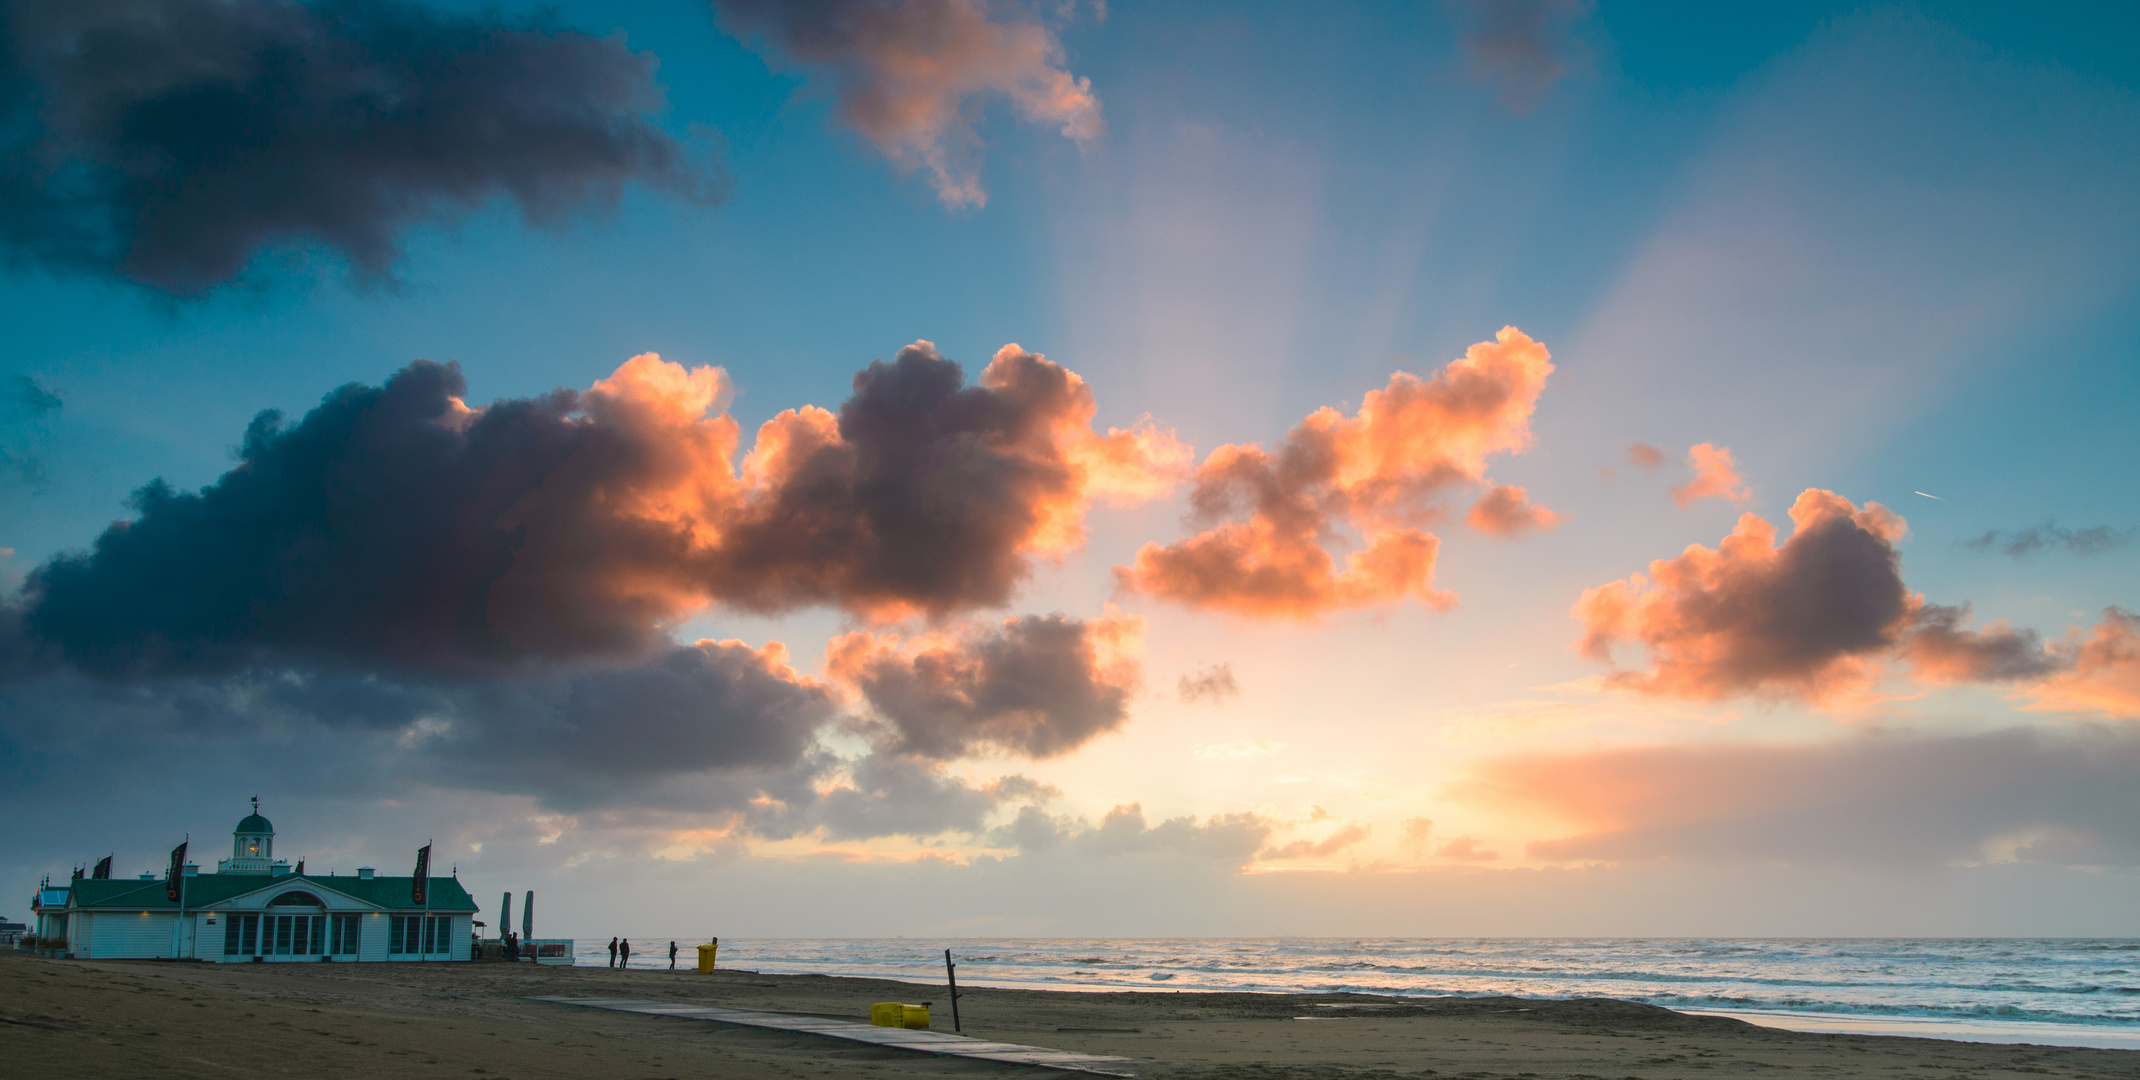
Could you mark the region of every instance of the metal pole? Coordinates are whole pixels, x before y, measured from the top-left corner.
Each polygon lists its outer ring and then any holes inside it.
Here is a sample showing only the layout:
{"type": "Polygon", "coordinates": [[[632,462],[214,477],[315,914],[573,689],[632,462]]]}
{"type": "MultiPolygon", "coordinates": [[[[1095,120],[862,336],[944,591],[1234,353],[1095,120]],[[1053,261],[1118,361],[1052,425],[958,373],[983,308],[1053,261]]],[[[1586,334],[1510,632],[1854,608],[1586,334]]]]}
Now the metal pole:
{"type": "Polygon", "coordinates": [[[951,957],[951,950],[947,948],[944,952],[954,1024],[954,1032],[962,1033],[958,1003],[959,993],[956,982],[955,970],[956,966],[951,957]]]}

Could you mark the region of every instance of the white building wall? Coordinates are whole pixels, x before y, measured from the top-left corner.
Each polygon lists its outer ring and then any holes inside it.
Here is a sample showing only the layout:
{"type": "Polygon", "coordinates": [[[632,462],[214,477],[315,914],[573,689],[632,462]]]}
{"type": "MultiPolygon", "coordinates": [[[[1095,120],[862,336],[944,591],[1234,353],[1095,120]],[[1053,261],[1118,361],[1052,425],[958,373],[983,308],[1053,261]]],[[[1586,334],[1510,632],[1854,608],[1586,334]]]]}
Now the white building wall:
{"type": "Polygon", "coordinates": [[[75,936],[76,944],[73,950],[77,957],[86,959],[151,958],[169,958],[172,954],[173,929],[177,916],[172,912],[99,911],[77,913],[70,922],[85,924],[75,936]]]}

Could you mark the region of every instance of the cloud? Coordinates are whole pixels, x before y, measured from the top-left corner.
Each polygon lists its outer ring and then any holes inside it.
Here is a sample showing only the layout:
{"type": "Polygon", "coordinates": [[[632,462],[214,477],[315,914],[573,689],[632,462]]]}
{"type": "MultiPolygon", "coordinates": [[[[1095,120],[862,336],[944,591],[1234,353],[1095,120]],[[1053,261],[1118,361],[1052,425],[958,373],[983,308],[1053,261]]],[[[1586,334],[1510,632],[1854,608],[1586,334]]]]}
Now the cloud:
{"type": "Polygon", "coordinates": [[[1494,484],[1474,505],[1466,517],[1467,524],[1477,531],[1493,536],[1510,537],[1535,529],[1546,530],[1557,525],[1564,519],[1553,511],[1530,504],[1526,488],[1494,484]]]}
{"type": "Polygon", "coordinates": [[[1520,755],[1488,761],[1459,790],[1469,801],[1554,815],[1579,832],[1528,846],[1530,857],[1552,861],[1669,859],[1684,862],[1854,863],[1886,867],[2000,861],[2140,866],[2140,733],[2130,729],[2088,729],[2059,733],[2017,728],[1972,735],[1877,734],[1823,743],[1642,747],[1563,754],[1520,755]]]}
{"type": "Polygon", "coordinates": [[[1687,462],[1696,475],[1688,482],[1672,487],[1672,494],[1678,506],[1685,508],[1704,498],[1721,498],[1738,504],[1750,499],[1750,493],[1737,472],[1730,450],[1704,442],[1690,448],[1687,462]]]}
{"type": "Polygon", "coordinates": [[[1436,856],[1441,859],[1457,862],[1488,862],[1497,861],[1500,857],[1499,852],[1483,849],[1473,837],[1463,835],[1444,844],[1436,850],[1436,856]]]}
{"type": "Polygon", "coordinates": [[[1745,692],[1817,700],[1860,683],[1867,676],[1864,660],[1895,646],[1908,628],[1914,601],[1904,588],[1895,544],[1907,530],[1902,518],[1875,502],[1861,509],[1833,492],[1808,488],[1790,508],[1795,532],[1779,548],[1773,525],[1748,512],[1716,550],[1693,544],[1677,558],[1652,562],[1648,572],[1586,590],[1572,613],[1585,625],[1578,651],[1589,658],[1610,662],[1616,642],[1638,642],[1649,650],[1652,666],[1646,671],[1615,671],[1607,684],[1655,696],[1711,701],[1745,692]]]}
{"type": "Polygon", "coordinates": [[[855,632],[834,639],[827,647],[827,675],[858,694],[881,723],[888,751],[922,758],[945,759],[989,750],[1038,758],[1061,756],[1126,722],[1129,702],[1139,687],[1143,618],[1111,613],[1090,622],[1059,616],[1026,616],[956,634],[934,633],[903,641],[896,635],[855,632]]]}
{"type": "Polygon", "coordinates": [[[1630,464],[1646,470],[1653,470],[1662,466],[1668,455],[1665,450],[1636,441],[1627,447],[1627,457],[1630,464]]]}
{"type": "Polygon", "coordinates": [[[2008,682],[2039,679],[2072,666],[2070,658],[2048,649],[2035,630],[2015,629],[2003,620],[1995,620],[1976,632],[1961,628],[1971,615],[1968,606],[1923,605],[1902,650],[1920,678],[1942,683],[2008,682]]]}
{"type": "Polygon", "coordinates": [[[1470,77],[1491,85],[1502,104],[1513,112],[1525,113],[1536,107],[1554,83],[1584,63],[1582,49],[1569,32],[1570,26],[1588,16],[1593,7],[1589,0],[1445,0],[1445,7],[1455,25],[1470,77]]]}
{"type": "Polygon", "coordinates": [[[1193,755],[1200,760],[1244,760],[1272,756],[1284,747],[1286,743],[1269,740],[1236,740],[1228,742],[1202,745],[1192,751],[1193,755]]]}
{"type": "Polygon", "coordinates": [[[2140,616],[2120,608],[2105,608],[2102,619],[2071,653],[2071,667],[2038,684],[2025,688],[2025,692],[2035,698],[2034,709],[2075,713],[2096,713],[2116,719],[2140,719],[2140,616]]]}
{"type": "Polygon", "coordinates": [[[1240,689],[1229,663],[1222,662],[1199,669],[1194,675],[1186,674],[1180,677],[1177,690],[1180,700],[1185,703],[1210,702],[1216,704],[1239,695],[1240,689]]]}
{"type": "Polygon", "coordinates": [[[2043,524],[2013,531],[1989,530],[1980,536],[1963,542],[1964,547],[1981,552],[1997,550],[2018,560],[2048,547],[2061,547],[2074,555],[2089,556],[2125,547],[2140,537],[2140,527],[2119,530],[2105,524],[2076,530],[2062,528],[2047,519],[2043,524]]]}
{"type": "Polygon", "coordinates": [[[1090,426],[1096,408],[1089,387],[1072,372],[1011,344],[1000,349],[973,387],[963,386],[962,369],[923,340],[901,350],[892,363],[875,361],[855,378],[854,392],[836,416],[818,408],[785,412],[764,424],[742,471],[751,488],[723,527],[713,567],[722,600],[757,612],[831,603],[879,619],[1001,605],[1030,570],[1032,556],[1067,553],[1083,541],[1082,514],[1093,499],[1127,505],[1169,491],[1191,461],[1190,450],[1148,423],[1098,436],[1090,426]]]}
{"type": "Polygon", "coordinates": [[[1026,807],[1010,822],[990,833],[990,840],[999,846],[1016,848],[1028,856],[1056,860],[1085,859],[1134,859],[1170,863],[1182,862],[1237,869],[1256,859],[1277,827],[1263,816],[1251,813],[1215,815],[1201,821],[1191,815],[1167,819],[1156,825],[1148,824],[1139,803],[1114,806],[1097,825],[1073,817],[1048,815],[1037,807],[1026,807]]]}
{"type": "Polygon", "coordinates": [[[48,482],[43,451],[38,443],[42,441],[44,422],[49,415],[62,409],[63,403],[59,396],[32,376],[17,374],[0,381],[0,433],[17,424],[29,430],[27,435],[0,443],[0,473],[11,472],[17,475],[22,483],[34,490],[43,490],[48,482]]]}
{"type": "Polygon", "coordinates": [[[987,820],[1000,805],[1041,802],[1058,792],[1021,776],[1003,777],[977,788],[945,773],[939,763],[899,755],[871,754],[852,767],[845,782],[820,795],[799,818],[801,823],[822,831],[826,840],[841,841],[903,835],[921,839],[953,831],[976,835],[983,831],[987,820]]]}
{"type": "Polygon", "coordinates": [[[345,385],[295,425],[264,412],[246,430],[237,467],[200,492],[179,492],[158,480],[135,493],[135,517],[108,528],[91,551],[58,556],[29,574],[23,627],[79,668],[104,675],[232,670],[263,662],[442,672],[496,672],[539,659],[642,659],[668,646],[664,625],[712,602],[767,613],[825,604],[880,618],[1005,604],[1037,556],[1065,552],[1082,541],[1082,514],[1092,499],[1135,500],[1164,490],[1189,454],[1167,434],[1144,428],[1094,433],[1092,394],[1075,374],[1012,345],[999,352],[976,386],[964,386],[961,368],[923,341],[865,369],[838,415],[814,408],[784,412],[762,426],[752,452],[737,465],[738,426],[722,409],[731,391],[725,373],[637,356],[591,388],[468,408],[458,368],[418,361],[377,387],[345,385]]]}
{"type": "Polygon", "coordinates": [[[1312,620],[1339,610],[1382,605],[1410,598],[1444,608],[1455,598],[1431,586],[1440,540],[1420,527],[1442,515],[1448,489],[1482,484],[1489,455],[1524,450],[1530,443],[1528,420],[1552,367],[1548,350],[1513,327],[1505,327],[1494,341],[1477,344],[1430,379],[1397,372],[1384,390],[1368,392],[1356,416],[1323,407],[1290,431],[1274,453],[1254,444],[1220,446],[1197,469],[1189,522],[1206,530],[1173,545],[1144,544],[1131,566],[1115,568],[1116,584],[1127,592],[1251,618],[1312,620]],[[1339,571],[1328,547],[1340,522],[1358,529],[1367,543],[1339,571]]]}
{"type": "Polygon", "coordinates": [[[628,182],[705,203],[721,186],[651,119],[664,105],[652,56],[561,26],[546,15],[515,19],[447,13],[396,0],[290,3],[273,0],[139,0],[59,5],[10,0],[0,6],[6,48],[0,62],[0,242],[14,260],[54,271],[107,276],[186,298],[236,279],[263,250],[317,246],[342,256],[360,279],[388,276],[408,227],[506,200],[534,225],[557,224],[580,210],[613,208],[628,182]]]}
{"type": "Polygon", "coordinates": [[[1399,843],[1416,857],[1422,857],[1431,837],[1434,823],[1431,819],[1422,816],[1405,819],[1400,823],[1404,833],[1399,843]]]}
{"type": "Polygon", "coordinates": [[[64,403],[57,394],[30,375],[15,374],[0,382],[0,416],[8,419],[35,418],[61,409],[64,403]]]}
{"type": "Polygon", "coordinates": [[[713,0],[722,27],[813,70],[836,99],[839,120],[873,142],[899,169],[925,171],[943,204],[953,208],[982,206],[986,200],[979,173],[984,141],[974,127],[978,97],[999,96],[1027,121],[1056,126],[1065,137],[1084,144],[1102,134],[1101,106],[1088,81],[1065,70],[1062,45],[1052,29],[1019,9],[975,0],[713,0]]]}
{"type": "Polygon", "coordinates": [[[1258,853],[1257,860],[1263,862],[1330,857],[1366,839],[1369,834],[1368,827],[1353,823],[1338,829],[1320,841],[1299,840],[1284,845],[1268,848],[1258,853]]]}

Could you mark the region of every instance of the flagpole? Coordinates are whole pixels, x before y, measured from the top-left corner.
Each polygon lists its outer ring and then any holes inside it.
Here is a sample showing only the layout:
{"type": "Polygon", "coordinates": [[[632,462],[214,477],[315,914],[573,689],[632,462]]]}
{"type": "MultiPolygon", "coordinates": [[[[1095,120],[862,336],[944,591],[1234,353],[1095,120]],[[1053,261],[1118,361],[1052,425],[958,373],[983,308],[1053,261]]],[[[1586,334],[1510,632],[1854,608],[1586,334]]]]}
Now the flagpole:
{"type": "MultiPolygon", "coordinates": [[[[436,840],[427,838],[423,870],[424,877],[423,888],[425,901],[422,939],[432,938],[433,929],[430,924],[430,914],[429,853],[436,840]]],[[[429,949],[425,948],[420,954],[420,962],[428,962],[429,949]]],[[[431,942],[425,941],[426,946],[431,942]]]]}

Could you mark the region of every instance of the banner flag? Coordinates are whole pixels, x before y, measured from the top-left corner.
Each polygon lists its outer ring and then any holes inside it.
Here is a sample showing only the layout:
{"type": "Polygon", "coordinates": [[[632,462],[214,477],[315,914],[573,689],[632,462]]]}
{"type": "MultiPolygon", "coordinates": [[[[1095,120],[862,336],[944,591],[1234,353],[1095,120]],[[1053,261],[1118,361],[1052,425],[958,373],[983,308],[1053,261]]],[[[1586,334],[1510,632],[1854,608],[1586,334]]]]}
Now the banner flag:
{"type": "Polygon", "coordinates": [[[412,903],[416,905],[426,905],[427,899],[431,846],[428,844],[419,849],[412,885],[412,903]]]}
{"type": "Polygon", "coordinates": [[[168,899],[175,903],[180,900],[186,853],[188,842],[183,842],[172,850],[166,890],[168,899]]]}
{"type": "Polygon", "coordinates": [[[108,880],[111,874],[112,856],[107,855],[97,863],[91,875],[94,880],[108,880]]]}

